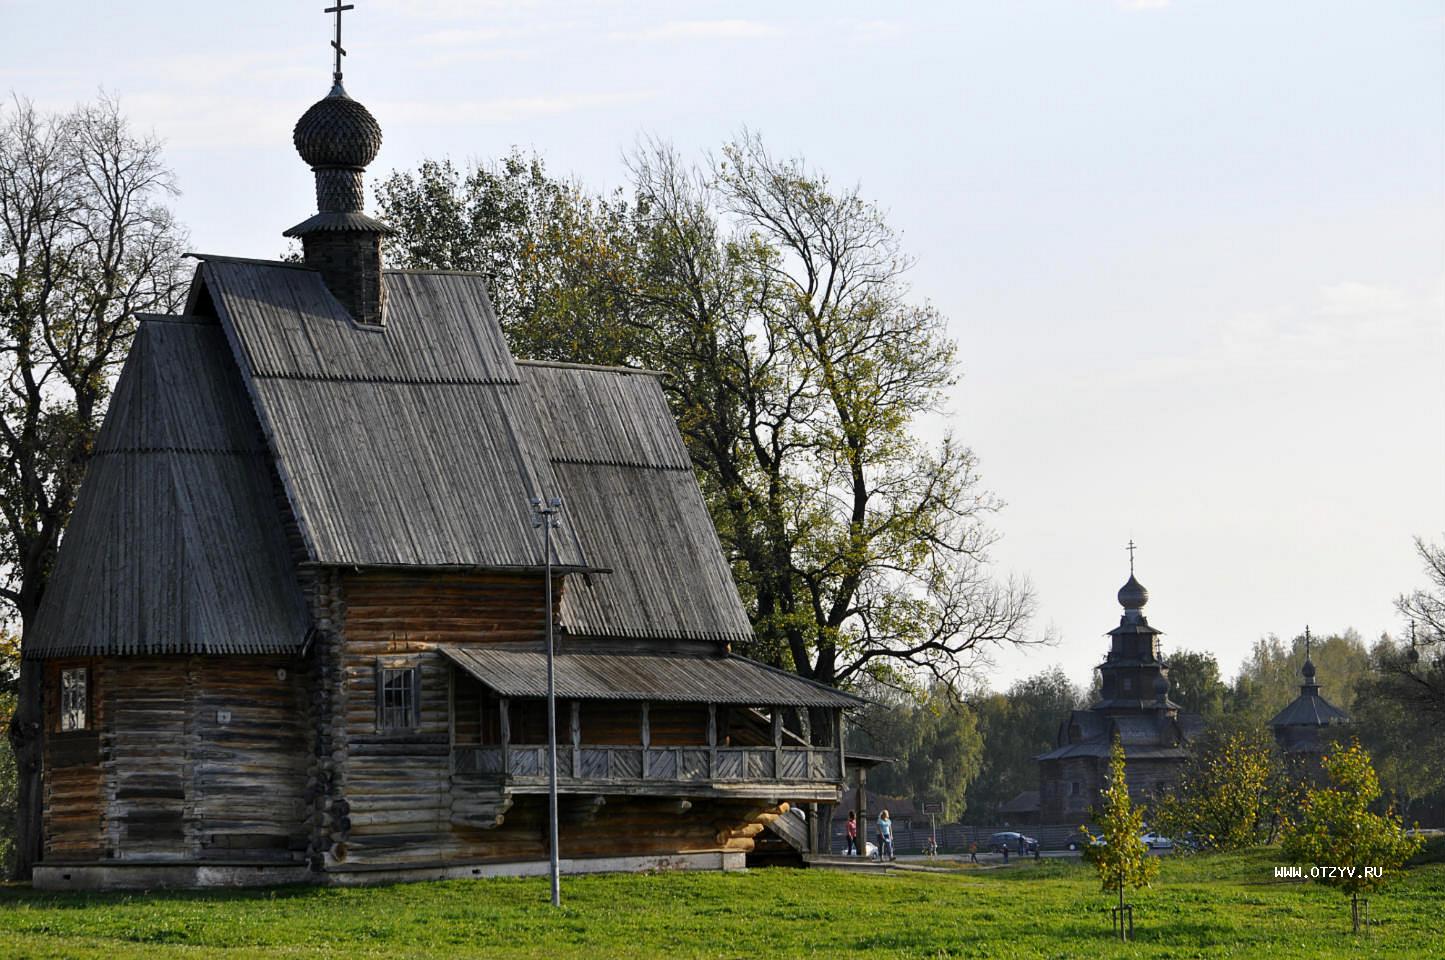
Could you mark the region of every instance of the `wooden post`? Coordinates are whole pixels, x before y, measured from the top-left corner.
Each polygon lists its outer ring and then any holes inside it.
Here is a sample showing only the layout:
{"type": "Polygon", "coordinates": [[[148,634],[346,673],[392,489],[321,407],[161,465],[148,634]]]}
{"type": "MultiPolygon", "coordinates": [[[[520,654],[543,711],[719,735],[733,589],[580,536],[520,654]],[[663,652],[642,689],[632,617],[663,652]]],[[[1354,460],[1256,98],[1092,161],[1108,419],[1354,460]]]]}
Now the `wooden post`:
{"type": "MultiPolygon", "coordinates": [[[[455,774],[456,736],[455,697],[455,669],[448,666],[447,671],[448,684],[447,691],[448,735],[449,737],[448,752],[449,774],[455,774]]],[[[420,715],[420,706],[418,702],[418,715],[420,715]]]]}
{"type": "Polygon", "coordinates": [[[835,711],[835,735],[838,752],[838,775],[840,783],[846,784],[846,750],[844,744],[844,711],[838,707],[835,711]]]}
{"type": "Polygon", "coordinates": [[[866,766],[859,766],[857,774],[858,778],[857,799],[858,829],[858,846],[859,856],[867,857],[867,813],[866,766]]]}
{"type": "Polygon", "coordinates": [[[709,703],[708,708],[707,737],[708,747],[708,776],[710,780],[716,778],[717,738],[718,731],[717,724],[717,705],[709,703]]]}
{"type": "Polygon", "coordinates": [[[642,745],[641,764],[641,777],[645,780],[648,776],[648,753],[650,746],[650,703],[642,700],[640,716],[640,732],[642,745]]]}
{"type": "Polygon", "coordinates": [[[581,740],[580,717],[580,701],[575,700],[571,702],[570,719],[572,750],[572,777],[580,777],[580,744],[581,740]]]}
{"type": "Polygon", "coordinates": [[[774,707],[771,715],[775,760],[774,775],[773,779],[782,779],[783,769],[782,730],[783,732],[781,709],[774,707]]]}
{"type": "Polygon", "coordinates": [[[510,699],[504,697],[499,700],[500,737],[502,750],[502,772],[504,776],[510,773],[510,718],[509,713],[510,699]]]}

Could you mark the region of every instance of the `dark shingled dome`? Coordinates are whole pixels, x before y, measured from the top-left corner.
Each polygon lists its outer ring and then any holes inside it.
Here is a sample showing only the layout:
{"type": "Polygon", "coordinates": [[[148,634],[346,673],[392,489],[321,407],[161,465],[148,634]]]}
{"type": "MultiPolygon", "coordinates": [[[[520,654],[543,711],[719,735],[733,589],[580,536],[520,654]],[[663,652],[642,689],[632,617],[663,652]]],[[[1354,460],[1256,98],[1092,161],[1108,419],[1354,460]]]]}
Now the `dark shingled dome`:
{"type": "Polygon", "coordinates": [[[312,105],[297,122],[293,134],[293,143],[304,161],[313,167],[365,167],[373,160],[380,148],[382,140],[381,128],[373,116],[363,105],[349,97],[338,82],[328,96],[312,105]]]}
{"type": "Polygon", "coordinates": [[[1118,593],[1118,601],[1125,609],[1138,609],[1146,605],[1148,600],[1148,592],[1132,575],[1118,593]]]}

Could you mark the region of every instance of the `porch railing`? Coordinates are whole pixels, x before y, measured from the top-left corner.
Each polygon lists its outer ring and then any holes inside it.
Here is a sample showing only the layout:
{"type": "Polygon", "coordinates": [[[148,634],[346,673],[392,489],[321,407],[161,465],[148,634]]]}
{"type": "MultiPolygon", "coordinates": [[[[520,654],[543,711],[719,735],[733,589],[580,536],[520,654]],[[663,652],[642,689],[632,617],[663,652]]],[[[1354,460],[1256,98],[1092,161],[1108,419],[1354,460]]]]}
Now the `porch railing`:
{"type": "MultiPolygon", "coordinates": [[[[663,781],[686,782],[711,781],[733,782],[762,781],[822,782],[841,781],[837,747],[649,747],[618,745],[558,745],[558,777],[578,781],[663,781]]],[[[511,745],[507,746],[461,746],[453,748],[456,773],[494,775],[519,780],[546,778],[546,745],[511,745]]]]}

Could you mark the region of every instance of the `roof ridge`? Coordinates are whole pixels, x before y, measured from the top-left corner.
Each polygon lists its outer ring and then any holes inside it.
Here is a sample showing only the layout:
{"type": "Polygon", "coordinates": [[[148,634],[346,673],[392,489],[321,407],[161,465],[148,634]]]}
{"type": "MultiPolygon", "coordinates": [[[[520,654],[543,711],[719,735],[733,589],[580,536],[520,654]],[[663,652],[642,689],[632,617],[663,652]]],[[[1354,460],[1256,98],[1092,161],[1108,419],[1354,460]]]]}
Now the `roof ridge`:
{"type": "Polygon", "coordinates": [[[383,274],[434,275],[444,275],[476,277],[485,279],[487,275],[481,271],[438,268],[410,268],[392,267],[383,269],[383,274]]]}
{"type": "Polygon", "coordinates": [[[219,330],[219,324],[214,318],[204,317],[187,314],[169,314],[135,313],[134,316],[139,323],[167,323],[203,327],[215,327],[219,330]]]}
{"type": "Polygon", "coordinates": [[[206,261],[222,261],[306,271],[314,273],[319,271],[303,262],[297,262],[201,253],[201,252],[184,252],[182,257],[206,261]]]}
{"type": "Polygon", "coordinates": [[[607,372],[628,375],[642,375],[663,378],[668,376],[667,372],[640,367],[578,363],[572,362],[514,358],[514,364],[522,366],[577,370],[593,372],[607,372]]]}

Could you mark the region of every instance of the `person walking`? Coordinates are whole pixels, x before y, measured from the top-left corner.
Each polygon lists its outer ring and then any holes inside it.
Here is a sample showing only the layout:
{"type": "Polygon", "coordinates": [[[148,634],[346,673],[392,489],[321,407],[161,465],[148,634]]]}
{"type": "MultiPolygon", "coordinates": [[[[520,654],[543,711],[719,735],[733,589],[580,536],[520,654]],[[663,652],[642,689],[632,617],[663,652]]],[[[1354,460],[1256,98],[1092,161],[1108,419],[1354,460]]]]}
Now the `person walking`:
{"type": "Polygon", "coordinates": [[[888,809],[884,809],[880,812],[878,824],[880,847],[879,853],[880,861],[897,859],[894,853],[893,828],[888,809]]]}
{"type": "Polygon", "coordinates": [[[856,811],[850,809],[845,828],[845,856],[855,856],[859,854],[857,838],[858,824],[856,811]]]}
{"type": "Polygon", "coordinates": [[[978,846],[976,841],[971,841],[969,845],[970,862],[975,864],[979,863],[977,855],[978,846]]]}

